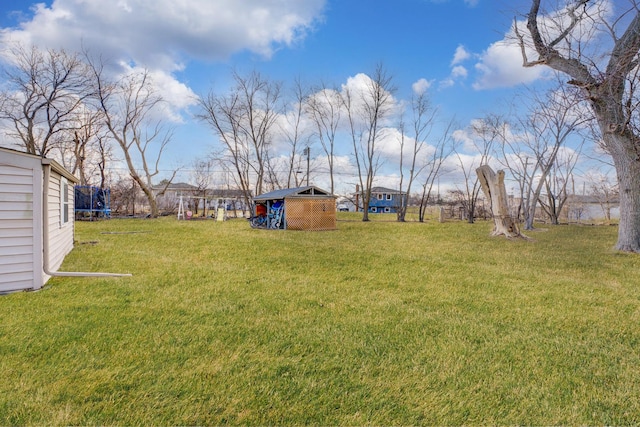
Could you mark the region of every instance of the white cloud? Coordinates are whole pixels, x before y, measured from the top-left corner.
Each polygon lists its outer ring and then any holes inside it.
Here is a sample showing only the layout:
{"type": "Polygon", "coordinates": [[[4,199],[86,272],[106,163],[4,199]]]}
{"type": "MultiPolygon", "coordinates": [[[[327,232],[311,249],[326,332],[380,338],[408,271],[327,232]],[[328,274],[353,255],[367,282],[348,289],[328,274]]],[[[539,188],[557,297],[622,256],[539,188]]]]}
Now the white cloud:
{"type": "Polygon", "coordinates": [[[457,142],[461,142],[465,148],[465,151],[472,151],[475,147],[474,141],[467,131],[463,129],[457,129],[452,134],[452,139],[457,142]]]}
{"type": "Polygon", "coordinates": [[[455,85],[455,81],[453,78],[449,77],[439,82],[439,88],[441,89],[445,89],[451,87],[455,85]]]}
{"type": "MultiPolygon", "coordinates": [[[[376,144],[376,146],[383,158],[391,160],[395,163],[400,156],[400,150],[401,146],[402,134],[397,128],[385,128],[381,133],[381,138],[376,144]]],[[[405,144],[409,144],[409,138],[405,137],[405,144]]]]}
{"type": "Polygon", "coordinates": [[[452,68],[451,76],[455,78],[466,78],[468,74],[468,72],[466,68],[462,66],[459,65],[452,68]]]}
{"type": "Polygon", "coordinates": [[[326,0],[307,0],[303,2],[296,0],[116,0],[112,4],[101,0],[53,0],[49,6],[40,2],[33,7],[31,18],[22,21],[18,27],[0,29],[0,45],[9,46],[15,42],[27,47],[33,45],[43,48],[63,49],[69,52],[87,50],[91,56],[103,58],[108,71],[117,74],[143,68],[149,71],[158,90],[171,104],[169,115],[172,120],[180,120],[179,111],[193,104],[195,97],[190,88],[178,80],[175,74],[185,68],[185,60],[191,58],[210,60],[220,60],[242,51],[250,51],[268,57],[278,48],[296,43],[320,20],[326,0]]]}
{"type": "Polygon", "coordinates": [[[454,55],[454,56],[451,62],[452,67],[453,66],[459,64],[463,62],[471,57],[471,54],[466,50],[464,46],[460,45],[456,48],[454,55]]]}
{"type": "Polygon", "coordinates": [[[439,89],[446,89],[455,85],[457,80],[465,79],[468,75],[468,69],[460,64],[468,59],[472,57],[472,54],[465,49],[463,45],[459,45],[456,50],[453,58],[451,62],[451,72],[449,76],[439,82],[439,89]]]}
{"type": "Polygon", "coordinates": [[[179,62],[178,58],[183,55],[208,59],[223,59],[236,52],[247,50],[269,57],[278,46],[293,44],[309,30],[320,17],[326,0],[310,0],[302,2],[295,0],[197,0],[184,1],[168,0],[119,0],[115,6],[107,7],[103,0],[54,0],[50,7],[38,3],[31,21],[23,22],[18,29],[5,31],[2,35],[3,41],[20,39],[43,47],[79,49],[81,43],[91,50],[113,59],[122,59],[122,55],[127,55],[127,59],[148,67],[161,67],[166,69],[179,62]]]}
{"type": "Polygon", "coordinates": [[[480,61],[475,66],[476,70],[480,73],[480,78],[472,85],[476,89],[489,89],[501,87],[509,87],[524,83],[535,81],[549,72],[547,68],[541,66],[525,68],[523,64],[520,47],[514,41],[502,40],[491,45],[481,56],[480,61]]]}
{"type": "MultiPolygon", "coordinates": [[[[371,93],[372,95],[371,89],[374,87],[375,83],[367,74],[359,73],[357,75],[348,78],[346,83],[342,85],[341,89],[344,95],[347,91],[351,93],[354,110],[359,114],[366,116],[365,111],[366,110],[365,106],[367,102],[372,104],[371,93]]],[[[392,94],[387,92],[386,94],[389,98],[384,107],[388,110],[386,115],[387,120],[391,119],[402,111],[402,103],[394,98],[392,94]]]]}
{"type": "Polygon", "coordinates": [[[372,83],[372,79],[368,75],[364,73],[359,73],[354,76],[348,77],[346,83],[342,85],[342,91],[344,92],[348,90],[356,94],[364,94],[368,92],[370,87],[372,83]]]}
{"type": "Polygon", "coordinates": [[[431,86],[433,82],[434,81],[429,81],[423,78],[422,78],[412,84],[412,88],[413,92],[417,95],[421,95],[425,93],[431,86]]]}

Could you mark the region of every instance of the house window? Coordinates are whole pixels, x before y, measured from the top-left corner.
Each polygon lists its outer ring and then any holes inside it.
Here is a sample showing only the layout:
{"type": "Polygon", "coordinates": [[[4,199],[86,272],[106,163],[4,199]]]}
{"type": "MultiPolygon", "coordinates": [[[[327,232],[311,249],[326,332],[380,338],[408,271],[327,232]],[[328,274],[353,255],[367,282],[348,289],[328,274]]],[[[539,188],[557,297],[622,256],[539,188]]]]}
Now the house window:
{"type": "Polygon", "coordinates": [[[391,211],[392,210],[388,207],[385,207],[384,210],[385,213],[390,213],[391,211]]]}
{"type": "Polygon", "coordinates": [[[68,182],[64,176],[61,180],[60,190],[61,190],[60,198],[61,208],[61,226],[68,223],[70,214],[69,209],[70,209],[69,204],[69,187],[68,182]]]}
{"type": "Polygon", "coordinates": [[[371,211],[372,213],[376,213],[377,211],[377,207],[371,207],[371,211]]]}
{"type": "Polygon", "coordinates": [[[377,199],[379,200],[383,200],[383,194],[377,194],[377,199]]]}
{"type": "Polygon", "coordinates": [[[392,200],[392,194],[386,194],[386,200],[392,200]]]}

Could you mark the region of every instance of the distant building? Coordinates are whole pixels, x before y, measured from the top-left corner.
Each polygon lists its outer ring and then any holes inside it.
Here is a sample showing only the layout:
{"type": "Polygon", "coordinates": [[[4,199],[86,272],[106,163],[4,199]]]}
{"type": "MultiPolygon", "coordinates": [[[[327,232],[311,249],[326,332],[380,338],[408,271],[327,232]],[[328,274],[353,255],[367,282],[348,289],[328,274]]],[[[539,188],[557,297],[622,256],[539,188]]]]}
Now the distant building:
{"type": "Polygon", "coordinates": [[[615,197],[605,200],[592,195],[569,195],[564,207],[561,217],[569,222],[575,222],[587,221],[591,222],[605,220],[616,220],[620,218],[619,198],[615,197]]]}
{"type": "Polygon", "coordinates": [[[352,198],[348,196],[337,196],[336,202],[337,206],[337,211],[344,212],[354,212],[356,211],[356,207],[354,202],[352,198]]]}
{"type": "MultiPolygon", "coordinates": [[[[371,190],[371,196],[368,209],[369,213],[396,213],[403,202],[407,203],[407,193],[397,190],[381,187],[373,187],[371,190]]],[[[363,210],[361,200],[358,204],[360,205],[359,210],[363,210]]],[[[356,196],[360,199],[360,195],[356,196]]]]}

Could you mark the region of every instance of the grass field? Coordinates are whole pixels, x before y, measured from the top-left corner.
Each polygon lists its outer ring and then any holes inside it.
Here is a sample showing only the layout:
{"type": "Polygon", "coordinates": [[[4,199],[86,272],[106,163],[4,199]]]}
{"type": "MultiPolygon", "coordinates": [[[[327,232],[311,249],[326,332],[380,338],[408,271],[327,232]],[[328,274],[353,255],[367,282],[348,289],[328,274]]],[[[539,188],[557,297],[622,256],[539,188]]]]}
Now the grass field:
{"type": "Polygon", "coordinates": [[[0,425],[639,425],[640,413],[640,257],[612,252],[617,230],[613,227],[557,226],[529,234],[534,241],[510,241],[489,237],[490,223],[415,223],[339,221],[336,232],[255,231],[244,221],[182,221],[166,218],[159,220],[117,220],[76,223],[76,245],[61,270],[131,272],[131,278],[52,278],[43,291],[0,296],[0,425]]]}

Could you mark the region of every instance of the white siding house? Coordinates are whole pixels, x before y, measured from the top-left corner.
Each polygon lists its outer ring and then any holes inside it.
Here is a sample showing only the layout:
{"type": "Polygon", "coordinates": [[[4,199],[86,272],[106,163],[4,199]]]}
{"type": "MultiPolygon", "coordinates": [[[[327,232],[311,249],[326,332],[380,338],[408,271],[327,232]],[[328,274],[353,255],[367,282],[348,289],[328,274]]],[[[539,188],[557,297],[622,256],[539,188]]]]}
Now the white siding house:
{"type": "Polygon", "coordinates": [[[0,293],[22,290],[39,290],[49,278],[48,272],[57,270],[68,253],[73,249],[74,233],[74,185],[78,180],[56,162],[52,160],[0,147],[0,293]]]}

